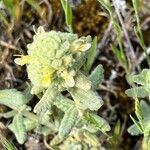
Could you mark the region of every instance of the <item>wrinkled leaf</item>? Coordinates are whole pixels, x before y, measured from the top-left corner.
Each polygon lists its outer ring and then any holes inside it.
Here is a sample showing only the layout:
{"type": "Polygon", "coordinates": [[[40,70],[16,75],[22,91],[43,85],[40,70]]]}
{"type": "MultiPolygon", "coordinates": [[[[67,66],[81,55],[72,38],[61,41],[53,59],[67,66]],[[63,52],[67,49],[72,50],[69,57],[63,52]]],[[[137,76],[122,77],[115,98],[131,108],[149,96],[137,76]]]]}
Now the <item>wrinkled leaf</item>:
{"type": "Polygon", "coordinates": [[[26,140],[27,136],[26,129],[24,123],[23,116],[21,114],[17,114],[14,118],[12,124],[11,124],[8,126],[11,131],[15,134],[17,141],[21,144],[23,144],[26,140]]]}
{"type": "Polygon", "coordinates": [[[98,65],[94,70],[89,77],[89,78],[92,83],[92,88],[95,89],[97,88],[99,84],[101,84],[104,78],[104,70],[102,65],[98,65]]]}
{"type": "Polygon", "coordinates": [[[81,89],[77,88],[75,88],[69,92],[71,93],[71,94],[74,100],[77,105],[78,106],[82,109],[98,110],[103,104],[103,102],[101,98],[97,93],[90,90],[89,91],[85,91],[81,89]]]}
{"type": "Polygon", "coordinates": [[[69,109],[73,106],[75,105],[74,101],[70,100],[72,99],[67,98],[62,95],[58,96],[54,103],[55,106],[60,109],[64,112],[68,111],[68,109],[69,109]]]}
{"type": "Polygon", "coordinates": [[[83,74],[79,72],[76,76],[75,81],[75,85],[76,87],[84,90],[87,91],[91,89],[91,81],[83,74]]]}
{"type": "Polygon", "coordinates": [[[86,143],[90,143],[88,144],[96,147],[100,146],[100,144],[99,140],[96,135],[93,134],[87,131],[83,133],[84,137],[84,141],[85,139],[86,143]]]}
{"type": "Polygon", "coordinates": [[[138,129],[140,128],[136,128],[138,127],[134,124],[128,128],[128,133],[132,134],[130,135],[135,135],[136,136],[140,134],[142,134],[142,132],[138,129]]]}
{"type": "Polygon", "coordinates": [[[145,101],[141,100],[140,102],[141,110],[142,108],[142,113],[144,118],[144,122],[148,121],[149,119],[150,121],[150,107],[145,101]]]}
{"type": "Polygon", "coordinates": [[[136,99],[137,97],[142,98],[143,98],[149,95],[150,91],[150,86],[149,85],[145,85],[145,86],[136,87],[126,90],[125,93],[130,97],[132,97],[136,99]]]}
{"type": "Polygon", "coordinates": [[[50,85],[46,91],[41,99],[35,107],[34,110],[35,113],[41,113],[41,112],[46,110],[49,109],[50,111],[51,107],[51,106],[53,102],[56,98],[58,94],[58,89],[54,84],[50,84],[50,85]]]}
{"type": "Polygon", "coordinates": [[[105,133],[105,132],[110,131],[110,127],[106,120],[105,120],[97,115],[87,112],[84,116],[84,118],[87,122],[88,123],[97,128],[102,132],[105,133]]]}
{"type": "Polygon", "coordinates": [[[16,90],[17,89],[7,89],[5,90],[0,90],[0,104],[6,105],[7,106],[13,109],[17,109],[21,106],[25,104],[29,101],[21,92],[16,90]]]}
{"type": "Polygon", "coordinates": [[[78,117],[78,111],[75,107],[71,107],[65,114],[61,122],[61,124],[59,128],[59,136],[62,138],[66,137],[67,136],[68,136],[71,131],[72,127],[73,128],[78,117]]]}

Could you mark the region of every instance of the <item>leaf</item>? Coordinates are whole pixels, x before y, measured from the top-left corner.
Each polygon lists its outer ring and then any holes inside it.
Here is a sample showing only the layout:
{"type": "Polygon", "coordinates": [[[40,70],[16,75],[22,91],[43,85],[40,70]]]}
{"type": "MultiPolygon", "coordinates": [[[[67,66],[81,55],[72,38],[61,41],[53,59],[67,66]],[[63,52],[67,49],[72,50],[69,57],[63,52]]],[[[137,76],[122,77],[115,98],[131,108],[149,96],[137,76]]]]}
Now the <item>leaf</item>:
{"type": "Polygon", "coordinates": [[[7,10],[9,11],[10,15],[12,15],[12,17],[16,20],[14,21],[18,22],[20,18],[20,13],[21,15],[20,10],[20,5],[19,1],[15,0],[3,0],[3,2],[7,10]]]}
{"type": "Polygon", "coordinates": [[[31,93],[31,89],[32,89],[31,85],[26,86],[28,87],[21,93],[24,95],[27,100],[28,103],[30,100],[32,100],[33,96],[31,93]]]}
{"type": "Polygon", "coordinates": [[[110,12],[111,11],[111,7],[110,0],[98,0],[103,7],[108,11],[110,12]]]}
{"type": "Polygon", "coordinates": [[[13,110],[5,113],[0,113],[0,118],[1,116],[5,118],[10,118],[16,115],[17,113],[18,112],[13,110]]]}
{"type": "Polygon", "coordinates": [[[119,145],[120,136],[121,128],[121,124],[119,119],[115,125],[114,130],[114,131],[112,135],[112,137],[110,137],[110,141],[113,145],[113,148],[116,149],[117,149],[119,145]]]}
{"type": "Polygon", "coordinates": [[[16,110],[21,106],[27,103],[28,102],[30,101],[24,96],[22,92],[18,91],[15,89],[7,89],[5,90],[0,90],[0,104],[6,105],[7,106],[13,109],[17,109],[16,110]]]}
{"type": "Polygon", "coordinates": [[[6,150],[18,150],[13,143],[9,142],[6,138],[1,135],[0,136],[0,142],[3,146],[5,149],[6,150]]]}
{"type": "Polygon", "coordinates": [[[78,107],[81,107],[79,108],[86,110],[84,109],[97,110],[103,105],[103,102],[101,98],[97,93],[90,90],[89,91],[85,91],[81,89],[78,88],[74,88],[68,92],[72,93],[71,94],[74,100],[78,107]]]}
{"type": "Polygon", "coordinates": [[[49,109],[50,111],[51,107],[51,106],[53,102],[56,98],[58,94],[58,89],[54,84],[50,84],[50,85],[46,91],[41,99],[35,107],[34,110],[35,113],[39,113],[45,110],[49,109]]]}
{"type": "Polygon", "coordinates": [[[67,98],[62,95],[61,95],[59,96],[58,96],[54,103],[55,106],[60,109],[64,112],[68,111],[68,109],[69,109],[73,106],[75,106],[74,100],[73,102],[71,99],[67,98]]]}
{"type": "Polygon", "coordinates": [[[133,137],[133,135],[137,136],[138,135],[143,133],[138,129],[140,128],[136,128],[138,127],[134,124],[128,128],[128,133],[130,133],[133,137]]]}
{"type": "Polygon", "coordinates": [[[126,90],[125,92],[129,97],[133,97],[135,100],[138,96],[138,98],[143,98],[149,95],[150,91],[150,86],[149,85],[145,85],[145,86],[136,87],[126,90]]]}
{"type": "Polygon", "coordinates": [[[135,101],[135,113],[142,127],[143,125],[142,126],[143,121],[143,116],[142,111],[139,100],[137,98],[135,101]]]}
{"type": "Polygon", "coordinates": [[[72,10],[68,2],[69,1],[63,0],[61,0],[61,3],[63,7],[65,13],[65,17],[66,23],[68,27],[70,32],[73,32],[72,25],[72,10]]]}
{"type": "Polygon", "coordinates": [[[38,13],[40,17],[43,17],[41,13],[42,11],[42,9],[36,0],[26,0],[26,2],[34,8],[38,13]]]}
{"type": "Polygon", "coordinates": [[[91,82],[85,75],[80,72],[79,71],[75,78],[75,87],[82,89],[86,91],[90,90],[91,88],[91,82]]]}
{"type": "Polygon", "coordinates": [[[110,131],[110,127],[108,123],[102,118],[97,115],[87,112],[86,114],[85,112],[84,119],[88,122],[86,123],[90,124],[95,127],[99,129],[101,132],[106,133],[104,132],[110,131]]]}
{"type": "Polygon", "coordinates": [[[6,7],[10,14],[14,16],[14,8],[13,1],[7,0],[3,0],[3,2],[5,6],[6,7]]]}
{"type": "Polygon", "coordinates": [[[136,126],[140,131],[142,133],[143,133],[143,129],[140,123],[136,120],[130,115],[130,116],[132,120],[136,126]]]}
{"type": "Polygon", "coordinates": [[[91,48],[88,50],[87,60],[84,66],[84,70],[86,73],[87,74],[88,74],[94,62],[96,56],[97,44],[97,37],[95,36],[92,42],[91,48]]]}
{"type": "Polygon", "coordinates": [[[50,142],[50,145],[53,146],[60,144],[63,140],[64,139],[60,138],[57,134],[50,142]]]}
{"type": "Polygon", "coordinates": [[[35,130],[36,133],[41,134],[45,136],[46,136],[50,134],[54,134],[56,131],[52,128],[44,126],[38,126],[35,130]]]}
{"type": "Polygon", "coordinates": [[[141,100],[140,103],[140,107],[141,105],[142,112],[144,119],[143,123],[144,122],[145,122],[149,120],[150,120],[150,107],[145,101],[141,100]]]}
{"type": "Polygon", "coordinates": [[[87,131],[86,131],[83,133],[84,137],[84,141],[90,145],[97,147],[101,146],[100,145],[99,138],[98,140],[97,136],[87,131]]]}
{"type": "Polygon", "coordinates": [[[27,135],[24,123],[22,114],[17,114],[14,118],[12,124],[11,124],[8,126],[11,131],[15,134],[17,141],[21,144],[22,144],[26,141],[27,135]]]}
{"type": "Polygon", "coordinates": [[[24,118],[24,126],[25,124],[26,131],[30,131],[34,129],[37,125],[37,122],[34,121],[27,118],[24,118]]]}
{"type": "Polygon", "coordinates": [[[73,128],[78,117],[78,111],[73,105],[65,114],[61,122],[61,124],[59,128],[59,136],[62,138],[66,137],[67,136],[68,136],[71,131],[72,127],[73,128]]]}
{"type": "Polygon", "coordinates": [[[99,84],[101,84],[104,78],[104,70],[102,65],[98,65],[94,70],[89,77],[89,78],[92,83],[92,88],[95,89],[97,88],[99,84]]]}
{"type": "Polygon", "coordinates": [[[0,11],[0,21],[3,21],[4,25],[9,29],[10,29],[10,25],[8,21],[6,16],[5,16],[1,10],[0,11]]]}
{"type": "Polygon", "coordinates": [[[129,77],[128,77],[131,83],[135,82],[136,83],[142,85],[146,85],[150,83],[150,70],[148,69],[143,69],[143,70],[140,74],[136,75],[129,75],[129,77]]]}

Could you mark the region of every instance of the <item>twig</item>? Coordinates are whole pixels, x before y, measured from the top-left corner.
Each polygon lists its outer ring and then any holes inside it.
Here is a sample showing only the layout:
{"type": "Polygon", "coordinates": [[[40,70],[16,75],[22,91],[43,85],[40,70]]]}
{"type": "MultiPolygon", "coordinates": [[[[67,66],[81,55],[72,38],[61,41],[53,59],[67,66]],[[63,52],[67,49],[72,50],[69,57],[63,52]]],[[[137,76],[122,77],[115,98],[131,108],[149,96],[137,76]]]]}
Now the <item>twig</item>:
{"type": "Polygon", "coordinates": [[[0,45],[1,45],[8,48],[16,50],[20,50],[18,48],[13,45],[0,40],[0,45]]]}

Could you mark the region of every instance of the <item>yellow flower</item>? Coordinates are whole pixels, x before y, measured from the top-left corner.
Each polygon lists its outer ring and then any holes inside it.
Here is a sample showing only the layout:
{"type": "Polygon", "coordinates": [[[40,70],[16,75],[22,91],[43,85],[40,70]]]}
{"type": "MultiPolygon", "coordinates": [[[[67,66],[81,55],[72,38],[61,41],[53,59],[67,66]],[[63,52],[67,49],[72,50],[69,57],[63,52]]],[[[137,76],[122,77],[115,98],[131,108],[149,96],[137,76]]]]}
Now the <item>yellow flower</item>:
{"type": "Polygon", "coordinates": [[[48,87],[50,84],[52,80],[54,71],[53,69],[46,69],[48,70],[43,69],[43,75],[42,86],[44,87],[48,87]]]}
{"type": "Polygon", "coordinates": [[[23,66],[24,65],[29,63],[31,59],[32,58],[28,55],[23,56],[25,55],[21,55],[21,58],[17,58],[14,60],[16,64],[23,66]]]}
{"type": "Polygon", "coordinates": [[[88,50],[91,46],[91,44],[89,43],[84,43],[84,40],[80,39],[74,42],[74,46],[73,50],[76,51],[78,51],[83,52],[88,50]]]}

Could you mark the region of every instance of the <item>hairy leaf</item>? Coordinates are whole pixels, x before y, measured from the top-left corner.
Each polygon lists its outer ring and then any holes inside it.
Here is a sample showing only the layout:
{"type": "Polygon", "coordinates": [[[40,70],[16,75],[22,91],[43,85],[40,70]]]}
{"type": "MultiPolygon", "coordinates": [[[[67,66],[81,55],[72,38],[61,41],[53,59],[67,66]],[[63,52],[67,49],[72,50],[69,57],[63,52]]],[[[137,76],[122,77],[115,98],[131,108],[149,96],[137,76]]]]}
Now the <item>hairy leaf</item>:
{"type": "Polygon", "coordinates": [[[52,128],[44,126],[38,126],[35,130],[36,133],[41,134],[45,136],[46,136],[50,134],[54,134],[56,131],[52,128]]]}
{"type": "Polygon", "coordinates": [[[88,144],[96,147],[100,146],[100,143],[96,135],[93,134],[87,131],[83,133],[85,138],[84,140],[85,140],[87,144],[88,142],[88,144]]]}
{"type": "Polygon", "coordinates": [[[85,91],[81,89],[77,88],[75,88],[69,92],[71,93],[71,94],[73,98],[77,105],[78,106],[82,109],[98,110],[103,104],[103,102],[101,98],[97,93],[90,90],[89,91],[85,91]]]}
{"type": "Polygon", "coordinates": [[[136,120],[130,115],[131,118],[134,123],[141,132],[143,132],[143,129],[140,123],[136,120]]]}
{"type": "Polygon", "coordinates": [[[54,84],[50,84],[50,85],[46,91],[41,99],[35,107],[34,110],[35,113],[39,113],[45,110],[49,109],[50,111],[51,107],[51,106],[53,102],[56,98],[58,94],[58,90],[56,86],[54,84]]]}
{"type": "Polygon", "coordinates": [[[143,120],[143,116],[142,111],[139,100],[137,98],[135,101],[135,113],[142,127],[143,120]]]}
{"type": "Polygon", "coordinates": [[[110,131],[110,127],[108,123],[106,122],[107,121],[97,115],[87,112],[84,116],[84,118],[87,122],[88,123],[99,129],[100,131],[104,133],[108,131],[110,131]]]}
{"type": "Polygon", "coordinates": [[[150,91],[150,85],[146,85],[144,86],[136,87],[126,90],[125,92],[129,97],[138,98],[136,97],[143,98],[149,95],[150,91]]]}
{"type": "Polygon", "coordinates": [[[50,145],[53,146],[57,145],[62,142],[62,138],[59,138],[61,137],[57,135],[51,140],[50,145]]]}
{"type": "Polygon", "coordinates": [[[76,81],[75,85],[76,87],[84,90],[87,91],[91,89],[91,82],[85,75],[80,72],[76,75],[75,81],[76,81]]]}
{"type": "Polygon", "coordinates": [[[21,144],[23,144],[25,141],[27,137],[26,129],[24,123],[23,117],[22,114],[17,114],[14,118],[12,124],[9,125],[9,129],[15,134],[17,141],[21,144]]]}
{"type": "Polygon", "coordinates": [[[59,96],[58,96],[54,103],[55,106],[60,109],[64,112],[68,111],[68,109],[69,109],[73,106],[75,106],[74,100],[73,102],[71,99],[67,98],[62,95],[61,95],[59,96]]]}
{"type": "Polygon", "coordinates": [[[136,128],[138,127],[134,124],[128,128],[128,133],[130,133],[132,135],[138,135],[143,133],[138,129],[140,128],[136,128]]]}
{"type": "Polygon", "coordinates": [[[65,114],[62,120],[61,124],[59,128],[59,136],[63,138],[67,136],[68,136],[71,131],[71,130],[74,126],[78,116],[78,111],[75,107],[71,107],[65,114]]]}
{"type": "Polygon", "coordinates": [[[24,118],[24,124],[27,132],[28,131],[29,131],[33,129],[37,126],[37,122],[34,121],[27,118],[24,118]]]}
{"type": "Polygon", "coordinates": [[[144,118],[144,122],[148,121],[149,119],[150,121],[150,107],[145,101],[141,100],[140,102],[141,110],[142,108],[142,113],[144,118]]]}
{"type": "Polygon", "coordinates": [[[7,106],[13,109],[17,109],[21,106],[25,104],[29,101],[21,92],[16,90],[17,89],[8,89],[4,90],[1,90],[0,93],[0,104],[6,105],[7,106]]]}
{"type": "Polygon", "coordinates": [[[95,89],[97,88],[99,84],[101,84],[104,78],[104,70],[102,65],[98,65],[94,70],[89,77],[89,78],[92,83],[92,88],[95,89]]]}

